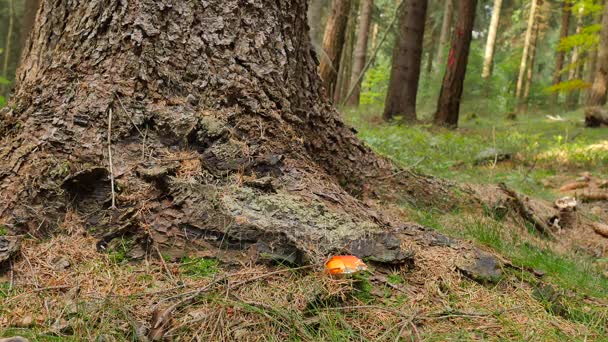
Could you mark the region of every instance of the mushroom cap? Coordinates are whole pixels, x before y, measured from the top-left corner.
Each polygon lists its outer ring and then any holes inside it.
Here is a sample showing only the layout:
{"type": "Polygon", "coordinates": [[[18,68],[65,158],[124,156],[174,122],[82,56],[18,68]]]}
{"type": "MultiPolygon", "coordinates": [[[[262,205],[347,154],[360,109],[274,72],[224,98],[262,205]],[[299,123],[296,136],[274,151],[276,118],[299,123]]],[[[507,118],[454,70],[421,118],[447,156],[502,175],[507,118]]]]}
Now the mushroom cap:
{"type": "Polygon", "coordinates": [[[327,261],[325,265],[325,269],[326,273],[334,275],[351,274],[361,271],[367,270],[367,266],[362,260],[355,256],[351,255],[342,255],[338,256],[334,256],[327,261]]]}

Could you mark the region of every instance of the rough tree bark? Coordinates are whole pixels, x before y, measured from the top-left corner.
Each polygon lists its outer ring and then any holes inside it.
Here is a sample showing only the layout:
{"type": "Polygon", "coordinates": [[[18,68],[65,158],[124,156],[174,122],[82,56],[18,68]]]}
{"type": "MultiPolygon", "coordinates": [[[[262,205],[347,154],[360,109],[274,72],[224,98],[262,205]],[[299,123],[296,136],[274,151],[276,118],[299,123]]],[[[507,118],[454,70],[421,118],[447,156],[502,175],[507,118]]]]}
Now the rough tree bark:
{"type": "Polygon", "coordinates": [[[524,84],[524,80],[526,73],[527,64],[529,57],[529,52],[531,44],[533,32],[535,26],[534,24],[536,20],[536,12],[538,4],[538,0],[532,0],[530,7],[529,17],[527,25],[527,28],[524,40],[524,44],[516,88],[516,94],[515,98],[516,108],[520,109],[521,103],[522,93],[524,84]]]}
{"type": "MultiPolygon", "coordinates": [[[[562,0],[562,12],[560,30],[560,41],[561,41],[568,36],[569,32],[571,13],[570,3],[566,0],[562,0]]],[[[555,71],[554,71],[552,84],[556,85],[560,83],[562,78],[562,70],[564,65],[565,57],[565,51],[560,50],[557,53],[555,71]]],[[[557,104],[559,99],[559,92],[555,92],[552,99],[554,104],[557,104]]]]}
{"type": "Polygon", "coordinates": [[[604,12],[602,16],[602,26],[600,34],[600,42],[597,53],[597,63],[595,66],[595,71],[592,86],[590,90],[587,102],[587,106],[602,106],[606,104],[607,98],[608,76],[608,1],[605,1],[604,8],[604,12]]]}
{"type": "Polygon", "coordinates": [[[452,40],[448,63],[444,76],[434,119],[435,124],[452,128],[457,127],[458,122],[460,105],[470,46],[475,17],[475,13],[477,0],[464,0],[458,2],[458,18],[452,40]]]}
{"type": "Polygon", "coordinates": [[[361,6],[361,7],[357,32],[357,41],[355,47],[354,57],[351,76],[350,77],[350,84],[355,87],[350,97],[347,101],[348,105],[356,107],[359,105],[360,97],[360,85],[359,78],[364,69],[366,61],[369,35],[371,21],[374,4],[372,0],[363,0],[361,6]]]}
{"type": "Polygon", "coordinates": [[[482,72],[482,78],[486,79],[486,80],[490,78],[492,71],[492,66],[494,54],[494,50],[496,41],[498,27],[500,19],[500,15],[502,4],[502,0],[494,0],[490,25],[489,27],[487,40],[485,50],[483,67],[482,72]]]}
{"type": "MultiPolygon", "coordinates": [[[[3,54],[4,56],[3,61],[2,72],[2,76],[6,79],[8,79],[8,68],[10,59],[11,51],[12,53],[11,46],[13,38],[14,20],[14,0],[8,0],[8,16],[9,20],[7,28],[7,32],[5,40],[5,44],[3,54]]],[[[5,85],[0,86],[0,94],[5,93],[6,89],[5,85]]]]}
{"type": "Polygon", "coordinates": [[[450,38],[450,33],[452,28],[453,8],[453,0],[445,0],[441,32],[439,40],[439,43],[437,47],[436,60],[437,71],[439,70],[439,66],[444,65],[444,48],[448,45],[450,38]]]}
{"type": "Polygon", "coordinates": [[[340,61],[346,37],[346,31],[351,4],[352,0],[334,0],[332,6],[331,12],[326,25],[323,41],[323,49],[319,71],[327,95],[330,99],[335,90],[340,67],[340,61]]]}
{"type": "Polygon", "coordinates": [[[428,2],[427,0],[405,0],[400,9],[400,25],[399,34],[393,52],[391,75],[383,114],[384,120],[391,120],[396,116],[402,116],[402,120],[411,122],[416,120],[416,100],[422,60],[422,56],[424,32],[428,2]]]}
{"type": "Polygon", "coordinates": [[[140,256],[154,246],[177,258],[194,249],[225,247],[246,249],[289,262],[320,262],[327,254],[345,252],[393,263],[412,261],[411,245],[425,248],[438,236],[419,227],[394,221],[366,199],[391,198],[446,210],[467,200],[467,190],[456,193],[450,183],[397,169],[358,140],[351,129],[342,122],[324,94],[307,30],[306,0],[289,0],[246,2],[235,0],[162,0],[43,0],[18,76],[14,100],[0,114],[0,222],[13,233],[50,234],[66,224],[77,223],[100,234],[99,248],[103,248],[118,236],[129,236],[136,242],[131,256],[140,256]]]}

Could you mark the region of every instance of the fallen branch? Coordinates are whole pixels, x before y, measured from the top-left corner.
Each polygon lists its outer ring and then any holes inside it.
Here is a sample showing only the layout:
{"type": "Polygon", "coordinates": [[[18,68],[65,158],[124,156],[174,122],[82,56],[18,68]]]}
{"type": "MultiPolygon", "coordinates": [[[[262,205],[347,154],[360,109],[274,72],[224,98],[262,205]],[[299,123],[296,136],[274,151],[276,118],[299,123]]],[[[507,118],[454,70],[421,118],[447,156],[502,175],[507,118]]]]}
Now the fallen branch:
{"type": "Polygon", "coordinates": [[[503,183],[499,183],[499,188],[504,192],[510,197],[512,198],[518,212],[524,219],[534,225],[534,226],[541,234],[553,240],[557,239],[547,224],[532,211],[525,202],[521,195],[509,188],[503,183]]]}
{"type": "Polygon", "coordinates": [[[608,225],[596,222],[592,225],[594,231],[599,235],[604,236],[602,237],[608,238],[608,225]]]}

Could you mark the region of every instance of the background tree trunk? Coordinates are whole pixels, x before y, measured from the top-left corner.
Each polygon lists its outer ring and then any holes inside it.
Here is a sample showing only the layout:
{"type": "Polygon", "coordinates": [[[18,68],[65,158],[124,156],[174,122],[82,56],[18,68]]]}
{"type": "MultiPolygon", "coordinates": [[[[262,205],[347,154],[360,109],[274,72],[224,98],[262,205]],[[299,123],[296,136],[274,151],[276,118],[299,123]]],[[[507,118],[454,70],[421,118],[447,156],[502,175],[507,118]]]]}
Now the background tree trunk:
{"type": "Polygon", "coordinates": [[[311,42],[318,54],[321,54],[321,49],[320,38],[322,30],[321,23],[323,4],[323,0],[310,0],[308,10],[308,22],[310,30],[309,33],[311,42]]]}
{"type": "MultiPolygon", "coordinates": [[[[12,54],[11,46],[13,38],[14,20],[15,13],[14,4],[14,0],[8,0],[8,15],[9,19],[6,37],[4,49],[3,54],[4,55],[2,69],[2,75],[5,79],[9,79],[8,69],[10,58],[11,52],[12,54]]],[[[0,86],[0,94],[4,94],[7,93],[7,89],[5,85],[0,86]]]]}
{"type": "Polygon", "coordinates": [[[500,19],[500,15],[502,4],[502,0],[494,0],[491,20],[490,25],[488,31],[488,35],[485,49],[483,69],[482,70],[482,77],[487,80],[491,77],[495,44],[496,44],[497,31],[500,19]]]}
{"type": "Polygon", "coordinates": [[[334,104],[339,104],[343,102],[342,100],[347,94],[350,87],[350,78],[352,71],[353,54],[355,42],[355,36],[357,24],[358,1],[354,1],[351,6],[348,20],[345,40],[340,63],[340,68],[336,84],[336,88],[333,95],[334,104]]]}
{"type": "Polygon", "coordinates": [[[540,15],[536,20],[533,32],[532,37],[529,54],[529,59],[528,63],[526,80],[523,98],[521,102],[521,109],[524,113],[528,111],[529,99],[530,91],[534,74],[535,60],[536,54],[536,50],[540,27],[540,15]]]}
{"type": "Polygon", "coordinates": [[[357,40],[355,48],[352,72],[350,78],[350,85],[354,88],[352,94],[348,100],[347,98],[347,103],[351,106],[357,107],[359,105],[360,97],[360,85],[359,78],[364,69],[366,61],[369,34],[372,14],[374,5],[372,0],[362,0],[357,33],[357,40]]]}
{"type": "Polygon", "coordinates": [[[453,9],[453,0],[445,0],[442,25],[441,32],[437,49],[436,58],[436,70],[441,69],[438,67],[444,65],[444,49],[448,44],[450,39],[450,35],[452,27],[453,9]]]}
{"type": "MultiPolygon", "coordinates": [[[[579,78],[579,73],[580,69],[579,66],[580,54],[578,45],[573,47],[570,63],[570,68],[568,76],[568,81],[573,81],[579,78]]],[[[566,107],[571,110],[574,110],[578,104],[578,100],[580,92],[577,90],[570,90],[566,97],[566,107]]],[[[584,9],[585,8],[581,7],[577,16],[577,24],[575,34],[579,36],[582,31],[583,25],[583,19],[584,9]]]]}
{"type": "Polygon", "coordinates": [[[445,72],[434,119],[435,124],[454,128],[457,126],[464,81],[472,36],[472,32],[474,24],[477,0],[463,0],[458,2],[458,19],[452,40],[449,58],[447,68],[445,72]]]}
{"type": "Polygon", "coordinates": [[[537,5],[538,5],[538,0],[532,0],[530,10],[524,42],[523,50],[517,82],[516,89],[516,97],[515,95],[516,108],[520,108],[522,100],[522,92],[524,84],[524,80],[526,73],[527,64],[529,57],[529,52],[532,40],[533,31],[535,26],[537,5]]]}
{"type": "Polygon", "coordinates": [[[373,23],[372,28],[372,34],[371,43],[370,45],[373,50],[377,45],[377,41],[379,29],[379,27],[378,23],[373,23]]]}
{"type": "MultiPolygon", "coordinates": [[[[459,202],[443,182],[414,174],[395,177],[393,164],[378,156],[357,139],[328,102],[316,70],[315,54],[311,51],[306,18],[306,0],[286,0],[247,3],[237,0],[182,0],[127,2],[119,0],[42,0],[32,35],[33,39],[24,52],[14,98],[0,113],[0,222],[14,233],[27,232],[38,235],[51,232],[67,220],[98,229],[100,248],[116,237],[131,235],[144,252],[154,243],[175,258],[195,249],[218,247],[222,242],[233,248],[250,248],[292,262],[317,262],[333,251],[360,252],[365,241],[400,241],[384,214],[356,199],[368,189],[414,203],[448,208],[459,202]]],[[[388,261],[403,260],[411,255],[393,244],[392,249],[368,253],[388,253],[388,261]]]]}
{"type": "Polygon", "coordinates": [[[401,115],[404,121],[416,121],[416,100],[422,60],[422,52],[427,5],[427,0],[405,0],[400,10],[400,24],[399,34],[393,52],[393,59],[390,79],[383,116],[385,120],[391,120],[394,116],[401,115]]]}
{"type": "Polygon", "coordinates": [[[592,86],[589,92],[587,106],[602,106],[606,104],[607,100],[608,74],[608,1],[605,1],[604,6],[604,11],[601,22],[602,26],[600,34],[600,41],[597,53],[597,64],[595,65],[595,69],[592,86]]]}
{"type": "Polygon", "coordinates": [[[22,24],[22,31],[20,39],[20,45],[22,50],[23,50],[27,42],[29,35],[34,24],[36,18],[36,14],[39,6],[40,0],[25,0],[25,10],[23,15],[22,24]]]}
{"type": "MultiPolygon", "coordinates": [[[[562,10],[560,30],[560,41],[568,36],[569,32],[571,13],[570,5],[568,0],[562,0],[562,10]]],[[[561,76],[564,65],[565,57],[565,51],[557,51],[556,63],[555,70],[553,76],[553,80],[552,84],[556,85],[560,83],[562,78],[561,76]]],[[[553,100],[553,104],[557,104],[559,99],[559,92],[554,92],[552,100],[553,100]]]]}
{"type": "Polygon", "coordinates": [[[340,68],[340,61],[346,37],[346,31],[351,4],[352,0],[334,0],[331,12],[326,25],[323,41],[323,51],[319,71],[328,98],[331,98],[336,88],[337,79],[340,68]]]}

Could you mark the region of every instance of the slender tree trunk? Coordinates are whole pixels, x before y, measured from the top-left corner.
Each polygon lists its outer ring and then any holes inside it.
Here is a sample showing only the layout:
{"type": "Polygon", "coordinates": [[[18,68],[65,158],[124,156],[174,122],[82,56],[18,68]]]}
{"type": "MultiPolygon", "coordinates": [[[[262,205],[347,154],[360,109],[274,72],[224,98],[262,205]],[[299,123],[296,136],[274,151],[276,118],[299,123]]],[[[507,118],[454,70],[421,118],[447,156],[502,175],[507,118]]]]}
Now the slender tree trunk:
{"type": "Polygon", "coordinates": [[[400,24],[399,35],[393,51],[393,61],[390,80],[385,105],[383,116],[385,120],[392,120],[394,116],[401,115],[404,121],[416,121],[416,100],[422,60],[422,53],[426,12],[428,3],[427,0],[405,0],[400,10],[400,24]]]}
{"type": "MultiPolygon", "coordinates": [[[[571,14],[570,3],[566,0],[562,0],[562,12],[560,30],[560,42],[569,35],[569,31],[571,14]]],[[[557,51],[556,63],[552,84],[556,85],[560,83],[562,78],[562,70],[564,66],[565,56],[565,51],[557,51]]],[[[559,92],[555,92],[553,95],[552,101],[555,106],[558,103],[559,97],[559,92]]]]}
{"type": "Polygon", "coordinates": [[[357,25],[358,2],[354,1],[351,7],[347,25],[346,36],[340,63],[340,68],[336,88],[333,95],[335,105],[336,104],[343,103],[342,99],[343,99],[350,88],[350,77],[352,72],[353,54],[354,53],[355,37],[357,25]]]}
{"type": "Polygon", "coordinates": [[[399,264],[412,256],[403,247],[406,238],[418,245],[421,236],[406,237],[384,215],[356,198],[369,188],[419,204],[447,209],[460,202],[442,181],[418,175],[395,177],[393,165],[367,148],[341,120],[325,95],[311,48],[306,17],[307,0],[288,0],[245,2],[238,0],[186,0],[144,1],[102,0],[42,0],[32,35],[38,38],[26,48],[18,73],[14,98],[0,113],[0,223],[14,233],[48,234],[68,220],[97,228],[100,249],[115,237],[131,237],[144,252],[157,246],[176,258],[194,249],[226,247],[245,248],[292,262],[321,262],[325,255],[338,250],[399,264]],[[360,250],[374,240],[374,252],[360,250]],[[391,246],[379,250],[384,241],[391,246]]]}
{"type": "Polygon", "coordinates": [[[23,17],[22,22],[22,30],[20,40],[20,44],[21,50],[23,50],[28,39],[35,20],[37,11],[39,6],[40,0],[25,0],[25,5],[23,17]]]}
{"type": "Polygon", "coordinates": [[[522,96],[522,92],[524,84],[524,79],[526,74],[527,62],[529,58],[529,52],[531,44],[532,36],[535,25],[537,5],[538,5],[538,0],[532,0],[530,10],[526,33],[525,35],[524,44],[520,66],[517,82],[516,89],[516,95],[515,97],[516,107],[519,108],[521,104],[522,96]]]}
{"type": "Polygon", "coordinates": [[[453,0],[445,0],[442,25],[439,41],[439,43],[437,47],[436,60],[437,71],[441,69],[438,67],[444,65],[444,51],[450,40],[450,35],[452,27],[453,9],[453,0]]]}
{"type": "Polygon", "coordinates": [[[463,0],[458,2],[458,19],[452,40],[448,63],[444,76],[434,119],[435,124],[452,128],[457,127],[459,115],[460,104],[462,96],[470,46],[474,24],[477,0],[463,0]]]}
{"type": "Polygon", "coordinates": [[[347,98],[347,103],[351,106],[357,107],[359,105],[360,97],[360,81],[359,83],[360,76],[364,69],[366,61],[368,42],[372,13],[374,4],[373,5],[373,0],[362,0],[357,33],[357,40],[355,48],[352,72],[350,78],[350,85],[354,87],[352,94],[348,100],[347,98]]]}
{"type": "Polygon", "coordinates": [[[311,42],[317,53],[321,52],[320,36],[321,28],[321,21],[323,5],[323,0],[310,0],[308,10],[308,24],[310,29],[309,33],[311,42]]]}
{"type": "Polygon", "coordinates": [[[529,57],[525,87],[523,98],[521,104],[522,108],[521,109],[524,113],[528,111],[528,104],[529,96],[533,78],[535,62],[536,52],[536,47],[539,33],[540,23],[540,16],[536,21],[533,33],[533,35],[530,47],[529,57]]]}
{"type": "Polygon", "coordinates": [[[352,0],[334,0],[331,12],[325,30],[323,41],[323,51],[319,71],[328,98],[331,98],[336,88],[337,79],[340,68],[340,62],[346,37],[346,31],[351,4],[352,0]]]}
{"type": "Polygon", "coordinates": [[[488,32],[488,35],[485,50],[484,61],[482,73],[482,77],[486,80],[490,78],[492,71],[492,67],[497,34],[498,27],[500,19],[500,15],[502,4],[502,0],[494,0],[491,20],[488,32]]]}
{"type": "MultiPolygon", "coordinates": [[[[578,79],[579,65],[580,54],[578,46],[575,46],[572,51],[570,63],[570,68],[568,76],[568,80],[571,81],[578,79]]],[[[566,107],[571,110],[574,110],[578,104],[579,90],[572,90],[567,93],[566,99],[566,107]]],[[[581,7],[577,16],[577,24],[575,34],[578,35],[582,32],[583,24],[583,17],[584,9],[585,8],[581,7]]]]}
{"type": "Polygon", "coordinates": [[[377,40],[379,31],[379,27],[378,23],[373,23],[372,28],[372,34],[371,43],[370,45],[373,50],[377,45],[377,40]]]}
{"type": "MultiPolygon", "coordinates": [[[[2,70],[2,75],[5,79],[9,79],[8,70],[12,46],[11,46],[13,38],[14,20],[14,0],[8,0],[8,16],[9,20],[7,30],[5,45],[3,53],[4,54],[2,70]]],[[[0,94],[6,93],[6,88],[3,84],[0,90],[0,94]]]]}
{"type": "Polygon", "coordinates": [[[593,77],[593,82],[591,87],[586,105],[589,106],[602,106],[606,104],[607,100],[608,76],[608,1],[605,1],[604,6],[604,11],[601,22],[602,26],[600,34],[600,42],[596,56],[597,56],[597,60],[593,77]]]}

